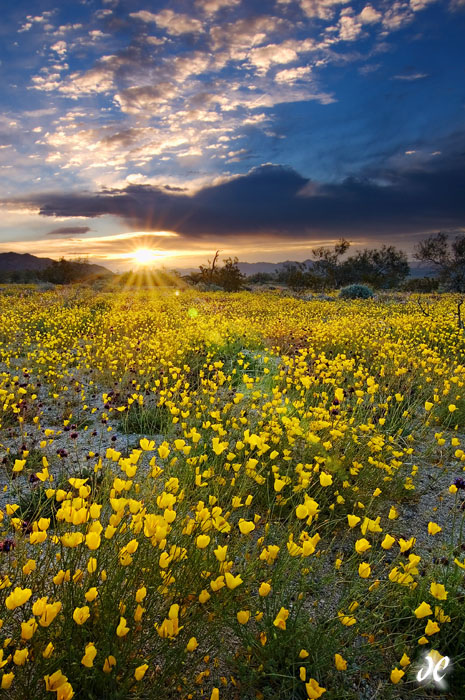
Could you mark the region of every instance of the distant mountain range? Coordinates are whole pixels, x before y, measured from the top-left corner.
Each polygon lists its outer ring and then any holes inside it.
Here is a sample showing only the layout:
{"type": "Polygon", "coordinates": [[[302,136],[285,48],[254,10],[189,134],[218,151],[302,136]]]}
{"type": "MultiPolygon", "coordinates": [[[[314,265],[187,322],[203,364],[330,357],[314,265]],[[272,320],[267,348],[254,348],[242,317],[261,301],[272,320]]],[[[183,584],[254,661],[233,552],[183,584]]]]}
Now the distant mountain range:
{"type": "MultiPolygon", "coordinates": [[[[26,253],[23,254],[12,252],[7,253],[0,253],[0,273],[6,273],[28,271],[35,271],[39,272],[44,270],[55,262],[52,258],[39,257],[26,253]]],[[[83,263],[82,271],[86,276],[107,274],[109,275],[113,274],[110,270],[103,266],[97,264],[83,263]]]]}
{"type": "MultiPolygon", "coordinates": [[[[285,261],[276,263],[260,262],[255,263],[241,262],[237,263],[241,272],[246,275],[249,276],[259,273],[267,273],[272,274],[288,265],[295,264],[295,261],[285,261]]],[[[306,266],[311,267],[313,261],[309,260],[302,261],[306,266]]]]}
{"type": "MultiPolygon", "coordinates": [[[[39,272],[47,268],[55,261],[51,258],[39,257],[26,253],[23,254],[12,252],[0,253],[0,274],[20,271],[35,271],[39,272]]],[[[270,262],[258,262],[254,263],[244,262],[239,262],[238,265],[241,272],[247,276],[249,276],[259,273],[267,273],[272,274],[290,264],[295,264],[295,261],[288,261],[274,263],[270,262]]],[[[410,261],[410,278],[429,277],[434,275],[434,269],[431,267],[416,261],[410,261]]],[[[84,267],[82,269],[84,276],[100,275],[105,274],[110,275],[114,274],[109,269],[101,265],[89,263],[83,263],[84,267]]],[[[199,269],[196,267],[177,269],[182,274],[187,274],[199,269]]],[[[314,263],[310,258],[302,262],[310,267],[314,263]]]]}
{"type": "MultiPolygon", "coordinates": [[[[273,274],[278,270],[280,270],[286,266],[296,264],[296,261],[285,261],[276,263],[266,262],[258,262],[254,263],[244,262],[239,262],[238,266],[241,272],[247,276],[250,276],[259,273],[264,273],[273,274]]],[[[178,268],[178,272],[182,274],[188,274],[195,271],[198,271],[199,267],[192,267],[188,268],[178,268]]],[[[302,262],[311,266],[312,262],[310,259],[302,262]]]]}
{"type": "MultiPolygon", "coordinates": [[[[265,273],[272,274],[288,265],[296,264],[296,262],[290,260],[275,263],[267,262],[259,262],[253,263],[243,262],[239,262],[238,266],[241,272],[247,276],[250,276],[259,273],[265,273]]],[[[432,267],[416,261],[409,261],[410,269],[410,278],[416,278],[429,277],[434,275],[436,271],[432,267]]],[[[199,269],[197,268],[186,268],[177,270],[182,274],[188,274],[199,269]]],[[[310,258],[302,262],[310,268],[314,262],[310,258]]]]}

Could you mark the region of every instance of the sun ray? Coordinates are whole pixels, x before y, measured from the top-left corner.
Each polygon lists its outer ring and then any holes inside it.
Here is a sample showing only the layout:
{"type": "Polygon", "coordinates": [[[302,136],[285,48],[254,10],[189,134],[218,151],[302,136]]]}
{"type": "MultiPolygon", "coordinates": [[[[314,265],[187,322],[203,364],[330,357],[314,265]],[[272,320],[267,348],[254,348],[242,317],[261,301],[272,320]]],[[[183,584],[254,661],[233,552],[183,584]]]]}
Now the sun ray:
{"type": "Polygon", "coordinates": [[[149,248],[138,248],[131,254],[131,258],[133,262],[139,266],[145,266],[152,265],[164,256],[157,251],[149,248]]]}
{"type": "Polygon", "coordinates": [[[129,292],[136,293],[151,289],[158,289],[159,291],[171,289],[174,294],[178,294],[187,286],[185,281],[174,271],[169,270],[164,267],[160,263],[170,257],[162,250],[146,247],[140,247],[134,249],[125,255],[126,259],[135,264],[135,268],[121,275],[118,285],[123,292],[129,292]]]}

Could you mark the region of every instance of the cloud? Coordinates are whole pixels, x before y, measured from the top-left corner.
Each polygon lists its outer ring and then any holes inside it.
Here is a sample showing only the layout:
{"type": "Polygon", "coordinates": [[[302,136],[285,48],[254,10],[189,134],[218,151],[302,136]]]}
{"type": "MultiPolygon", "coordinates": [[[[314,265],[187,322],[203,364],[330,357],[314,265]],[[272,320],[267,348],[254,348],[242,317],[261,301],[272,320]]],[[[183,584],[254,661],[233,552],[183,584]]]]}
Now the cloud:
{"type": "Polygon", "coordinates": [[[87,233],[93,229],[87,226],[81,227],[61,227],[50,231],[45,235],[58,235],[56,236],[65,235],[82,235],[87,233]]]}
{"type": "Polygon", "coordinates": [[[269,45],[253,49],[249,52],[248,59],[250,63],[261,70],[266,71],[274,64],[284,64],[296,61],[299,56],[291,46],[271,44],[269,45]]]}
{"type": "Polygon", "coordinates": [[[393,31],[398,30],[413,20],[414,15],[408,2],[396,1],[391,6],[384,15],[382,21],[383,26],[386,30],[393,31]]]}
{"type": "Polygon", "coordinates": [[[45,22],[49,20],[49,19],[53,14],[56,10],[52,10],[50,11],[46,11],[41,14],[36,16],[30,15],[26,15],[26,20],[17,32],[20,33],[28,31],[32,28],[35,23],[40,25],[45,22]]]}
{"type": "Polygon", "coordinates": [[[287,69],[282,70],[275,74],[274,78],[276,82],[281,83],[286,83],[291,84],[298,80],[304,79],[309,74],[311,70],[311,66],[300,66],[295,68],[287,69]]]}
{"type": "Polygon", "coordinates": [[[380,62],[376,64],[367,64],[363,66],[361,66],[358,70],[360,74],[364,75],[368,75],[376,71],[381,67],[381,66],[380,62]]]}
{"type": "Polygon", "coordinates": [[[145,36],[145,40],[149,45],[154,46],[160,46],[166,42],[168,38],[164,37],[147,36],[146,38],[145,36]]]}
{"type": "Polygon", "coordinates": [[[105,38],[109,36],[110,35],[105,33],[100,30],[90,30],[88,33],[89,37],[94,41],[95,41],[101,38],[105,38]]]}
{"type": "Polygon", "coordinates": [[[217,13],[221,9],[231,8],[240,4],[241,0],[196,0],[195,5],[204,11],[208,15],[213,15],[217,13]]]}
{"type": "Polygon", "coordinates": [[[156,23],[157,19],[157,15],[151,12],[143,10],[140,11],[131,13],[130,12],[129,16],[135,19],[138,19],[144,22],[148,23],[152,22],[156,23]]]}
{"type": "Polygon", "coordinates": [[[341,5],[345,5],[350,0],[300,0],[300,5],[302,10],[307,17],[311,18],[315,17],[324,20],[332,19],[336,8],[341,5]]]}
{"type": "Polygon", "coordinates": [[[32,77],[32,88],[41,91],[50,92],[55,90],[70,98],[77,99],[82,96],[87,94],[98,93],[104,94],[109,92],[114,86],[113,80],[114,76],[113,70],[103,62],[82,73],[74,72],[65,79],[57,72],[54,73],[45,68],[43,75],[37,75],[32,77]]]}
{"type": "Polygon", "coordinates": [[[280,30],[284,30],[287,24],[283,19],[269,15],[259,15],[237,20],[233,22],[215,25],[210,30],[210,34],[212,41],[212,48],[215,50],[226,47],[232,51],[231,56],[235,55],[234,50],[249,49],[260,45],[266,41],[269,41],[272,35],[280,30]]]}
{"type": "MultiPolygon", "coordinates": [[[[93,182],[93,187],[121,185],[125,176],[117,170],[139,171],[145,165],[154,167],[153,159],[157,159],[159,175],[168,171],[163,162],[171,158],[195,158],[219,162],[227,157],[223,141],[246,138],[253,128],[269,136],[269,125],[272,115],[263,113],[278,104],[315,100],[325,105],[335,101],[333,95],[322,90],[310,74],[320,46],[312,39],[289,39],[281,43],[242,49],[242,62],[227,77],[222,71],[238,47],[223,46],[215,53],[192,49],[173,55],[147,48],[144,36],[138,45],[100,58],[94,66],[86,71],[62,77],[56,70],[43,72],[33,78],[34,88],[48,92],[54,91],[76,100],[85,96],[111,96],[113,108],[119,107],[119,113],[109,120],[98,109],[72,110],[47,124],[36,144],[42,147],[41,161],[70,174],[79,171],[79,179],[93,182]],[[305,53],[307,65],[295,65],[286,72],[279,69],[296,62],[305,53]],[[254,73],[254,81],[250,81],[251,71],[242,70],[246,61],[254,73]]],[[[238,42],[249,42],[281,25],[277,18],[259,17],[248,23],[228,25],[226,34],[215,35],[220,43],[233,35],[238,42]]]]}
{"type": "Polygon", "coordinates": [[[404,235],[429,231],[442,227],[465,227],[465,202],[463,195],[465,184],[465,135],[456,138],[457,152],[439,153],[417,159],[411,156],[398,167],[392,165],[348,178],[338,183],[314,182],[288,167],[269,164],[254,168],[246,174],[201,189],[192,195],[158,186],[132,184],[120,189],[109,189],[94,193],[53,193],[32,196],[12,203],[40,207],[40,214],[45,217],[71,217],[82,216],[91,218],[112,215],[124,220],[127,226],[140,231],[166,230],[176,232],[187,240],[209,240],[221,242],[222,237],[260,235],[297,239],[319,235],[333,238],[341,235],[354,236],[361,234],[376,237],[404,235]]]}
{"type": "Polygon", "coordinates": [[[370,5],[366,5],[359,15],[360,21],[364,24],[370,24],[375,23],[380,21],[382,17],[382,14],[370,5]]]}
{"type": "Polygon", "coordinates": [[[410,6],[411,8],[414,12],[423,10],[424,9],[429,5],[434,3],[438,1],[439,0],[410,0],[410,6]]]}
{"type": "Polygon", "coordinates": [[[72,31],[76,31],[80,29],[84,26],[80,23],[69,23],[64,25],[60,25],[53,33],[54,36],[59,36],[64,34],[67,32],[72,31]]]}
{"type": "Polygon", "coordinates": [[[136,87],[130,87],[116,94],[114,99],[120,106],[122,111],[126,113],[133,114],[141,113],[154,110],[159,110],[177,95],[178,91],[174,84],[164,81],[154,85],[136,87]]]}
{"type": "Polygon", "coordinates": [[[436,0],[397,0],[390,5],[382,18],[382,25],[387,32],[396,31],[402,28],[412,22],[415,16],[415,13],[423,10],[430,5],[438,1],[436,0]]]}
{"type": "MultiPolygon", "coordinates": [[[[269,44],[250,49],[247,53],[248,62],[256,67],[259,73],[265,74],[273,64],[277,65],[281,64],[285,64],[298,61],[301,54],[306,54],[311,53],[316,54],[322,50],[326,50],[331,42],[324,41],[319,43],[310,38],[301,40],[297,39],[289,39],[284,41],[279,44],[269,44]]],[[[317,63],[317,57],[313,60],[317,63]]]]}
{"type": "Polygon", "coordinates": [[[197,33],[201,33],[203,30],[202,22],[185,14],[175,12],[166,8],[157,14],[143,10],[129,14],[129,16],[147,23],[155,22],[160,29],[165,29],[167,33],[176,36],[184,34],[197,33]]]}
{"type": "Polygon", "coordinates": [[[428,77],[428,74],[424,73],[411,73],[413,74],[395,75],[391,78],[394,80],[407,81],[414,81],[426,78],[428,77]]]}
{"type": "Polygon", "coordinates": [[[61,40],[54,44],[50,47],[52,51],[55,51],[60,57],[64,57],[66,55],[67,49],[67,45],[65,41],[61,40]]]}
{"type": "Polygon", "coordinates": [[[49,107],[47,108],[41,108],[33,110],[26,110],[22,112],[22,116],[24,117],[39,118],[43,116],[47,116],[57,113],[57,107],[49,107]]]}
{"type": "Polygon", "coordinates": [[[342,10],[338,25],[338,30],[339,28],[338,38],[343,41],[355,41],[362,34],[362,22],[351,14],[351,10],[342,10]]]}

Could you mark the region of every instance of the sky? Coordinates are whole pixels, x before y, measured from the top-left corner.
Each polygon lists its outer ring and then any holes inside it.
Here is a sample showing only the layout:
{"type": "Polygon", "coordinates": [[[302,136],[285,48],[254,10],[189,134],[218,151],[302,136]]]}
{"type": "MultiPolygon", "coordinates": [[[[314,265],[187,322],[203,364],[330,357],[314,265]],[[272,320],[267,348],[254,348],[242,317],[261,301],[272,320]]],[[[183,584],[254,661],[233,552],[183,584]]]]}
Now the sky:
{"type": "Polygon", "coordinates": [[[456,235],[465,229],[465,0],[216,0],[160,2],[153,0],[16,0],[3,6],[0,27],[0,252],[26,252],[51,258],[85,256],[114,270],[131,268],[137,250],[150,249],[153,262],[168,267],[192,267],[206,261],[216,249],[249,262],[309,259],[313,247],[332,244],[343,236],[356,248],[395,244],[411,254],[417,241],[440,230],[456,235]]]}

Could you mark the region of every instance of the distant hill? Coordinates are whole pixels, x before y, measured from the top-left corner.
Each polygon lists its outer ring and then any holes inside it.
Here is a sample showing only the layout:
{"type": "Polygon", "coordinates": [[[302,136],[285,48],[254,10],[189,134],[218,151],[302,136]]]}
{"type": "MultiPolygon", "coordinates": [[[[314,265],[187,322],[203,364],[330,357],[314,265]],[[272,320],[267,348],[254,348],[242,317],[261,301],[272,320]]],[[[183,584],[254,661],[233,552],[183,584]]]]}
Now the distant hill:
{"type": "MultiPolygon", "coordinates": [[[[285,261],[276,263],[266,262],[249,263],[247,262],[239,262],[238,266],[241,272],[247,276],[250,276],[259,273],[266,273],[273,274],[278,270],[282,269],[284,266],[289,265],[296,264],[295,261],[285,261]]],[[[198,271],[199,267],[192,267],[188,268],[177,269],[182,274],[188,274],[194,271],[198,271]]],[[[307,260],[303,263],[310,267],[312,264],[312,260],[307,260]]]]}
{"type": "Polygon", "coordinates": [[[415,278],[434,277],[438,271],[434,265],[429,265],[425,263],[416,261],[409,261],[410,269],[410,278],[415,278]]]}
{"type": "MultiPolygon", "coordinates": [[[[264,262],[258,262],[254,263],[244,262],[239,262],[238,266],[241,272],[247,276],[250,276],[259,273],[265,273],[272,274],[288,265],[296,264],[296,261],[284,261],[276,263],[264,262]]],[[[410,269],[410,278],[421,278],[434,276],[435,271],[434,267],[426,265],[417,261],[409,261],[410,269]]],[[[182,274],[188,274],[199,269],[197,268],[186,268],[178,270],[182,274]]],[[[310,268],[314,262],[310,259],[306,259],[303,264],[310,268]]]]}
{"type": "Polygon", "coordinates": [[[29,270],[37,270],[37,271],[45,269],[52,264],[53,260],[49,258],[41,258],[27,253],[23,254],[12,252],[0,253],[0,272],[7,272],[29,270]]]}
{"type": "MultiPolygon", "coordinates": [[[[260,262],[255,263],[239,262],[238,265],[242,273],[249,276],[259,273],[269,273],[273,274],[276,270],[280,270],[287,265],[297,264],[293,261],[285,261],[276,263],[260,262]]],[[[434,276],[436,271],[434,267],[417,261],[409,261],[410,271],[410,278],[416,278],[429,277],[434,276]]],[[[309,268],[312,268],[313,261],[309,259],[302,262],[309,268]]]]}
{"type": "MultiPolygon", "coordinates": [[[[285,261],[274,263],[262,262],[253,263],[243,262],[239,262],[238,266],[241,272],[246,275],[249,276],[259,273],[267,273],[272,274],[288,265],[296,264],[295,261],[285,261]]],[[[312,266],[312,260],[306,260],[302,263],[308,267],[312,266]]]]}
{"type": "MultiPolygon", "coordinates": [[[[4,273],[8,274],[13,272],[34,271],[40,272],[51,266],[54,261],[53,259],[44,257],[39,257],[26,253],[23,254],[12,252],[0,253],[0,274],[4,273]]],[[[86,263],[82,263],[82,268],[83,276],[104,275],[102,274],[110,275],[114,274],[110,270],[103,266],[96,264],[86,263]]]]}

